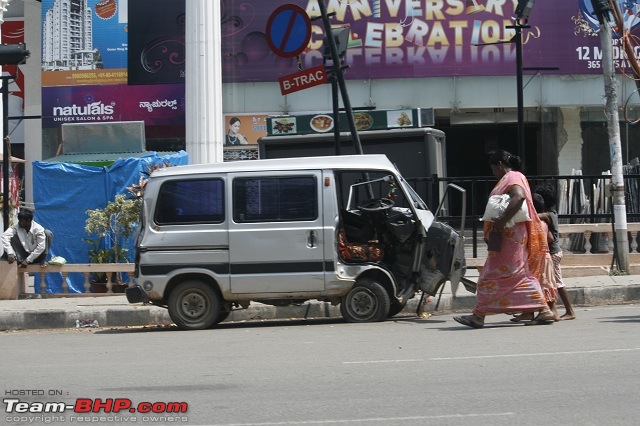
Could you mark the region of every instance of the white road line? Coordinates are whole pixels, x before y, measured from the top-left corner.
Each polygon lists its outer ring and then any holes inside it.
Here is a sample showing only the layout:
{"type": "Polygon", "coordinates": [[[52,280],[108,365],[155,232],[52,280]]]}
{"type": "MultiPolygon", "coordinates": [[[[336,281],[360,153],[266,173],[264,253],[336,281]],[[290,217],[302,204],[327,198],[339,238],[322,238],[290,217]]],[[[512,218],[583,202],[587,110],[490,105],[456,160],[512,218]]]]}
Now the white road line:
{"type": "Polygon", "coordinates": [[[476,356],[456,357],[452,357],[430,358],[429,361],[452,360],[479,359],[496,358],[521,357],[551,356],[562,355],[592,354],[621,352],[640,351],[640,348],[633,348],[625,349],[592,350],[584,351],[575,351],[553,352],[537,353],[515,354],[506,354],[494,355],[476,356]]]}
{"type": "Polygon", "coordinates": [[[345,364],[367,364],[386,363],[390,363],[411,362],[418,362],[425,361],[422,359],[397,359],[395,360],[381,360],[359,361],[346,361],[342,363],[345,364]]]}
{"type": "MultiPolygon", "coordinates": [[[[577,351],[552,352],[536,353],[510,354],[481,355],[473,356],[451,357],[438,357],[426,359],[426,361],[461,360],[472,359],[510,358],[515,357],[529,357],[546,356],[567,355],[590,354],[610,353],[621,352],[640,351],[640,348],[621,348],[619,349],[607,349],[599,350],[577,351]]],[[[425,359],[397,359],[395,360],[380,360],[358,361],[346,361],[342,364],[369,364],[390,363],[413,362],[423,362],[425,359]]]]}
{"type": "Polygon", "coordinates": [[[504,416],[511,416],[515,414],[511,412],[506,412],[502,413],[481,413],[459,414],[424,416],[399,417],[379,418],[347,419],[325,420],[291,421],[275,422],[253,423],[244,423],[218,424],[212,426],[262,426],[295,425],[339,424],[358,423],[405,421],[430,420],[446,419],[469,418],[482,418],[504,416]]]}

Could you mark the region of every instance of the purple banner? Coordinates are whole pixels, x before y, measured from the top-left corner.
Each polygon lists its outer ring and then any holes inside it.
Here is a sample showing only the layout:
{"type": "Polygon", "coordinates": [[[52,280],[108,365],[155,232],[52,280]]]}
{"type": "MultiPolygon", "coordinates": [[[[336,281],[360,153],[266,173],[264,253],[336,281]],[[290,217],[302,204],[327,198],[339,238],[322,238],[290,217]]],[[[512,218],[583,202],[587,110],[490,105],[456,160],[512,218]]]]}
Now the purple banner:
{"type": "MultiPolygon", "coordinates": [[[[333,26],[351,26],[351,34],[346,62],[351,66],[345,74],[348,79],[412,78],[447,76],[487,76],[514,75],[516,66],[516,45],[510,41],[516,31],[505,27],[514,25],[513,19],[516,0],[324,0],[329,13],[337,13],[331,20],[333,26]]],[[[537,0],[527,22],[530,27],[523,29],[523,68],[559,68],[543,72],[561,74],[589,74],[602,72],[600,42],[590,0],[537,0]]],[[[222,0],[223,82],[277,81],[279,77],[299,71],[296,58],[280,58],[269,49],[265,34],[268,17],[280,6],[287,3],[300,5],[312,18],[320,15],[318,0],[222,0]]],[[[300,57],[302,69],[322,65],[324,28],[321,20],[313,20],[312,35],[308,48],[300,57]]],[[[620,0],[619,4],[626,17],[626,25],[633,31],[638,24],[638,1],[620,0]]],[[[614,40],[614,54],[620,67],[626,66],[619,40],[614,40]]]]}
{"type": "Polygon", "coordinates": [[[184,83],[185,57],[185,0],[135,0],[128,3],[128,84],[163,84],[184,83]]]}
{"type": "Polygon", "coordinates": [[[121,121],[144,121],[146,126],[184,125],[185,119],[185,84],[168,85],[130,86],[121,85],[109,86],[89,86],[47,87],[43,88],[43,98],[42,114],[43,128],[54,128],[66,123],[121,121]]]}

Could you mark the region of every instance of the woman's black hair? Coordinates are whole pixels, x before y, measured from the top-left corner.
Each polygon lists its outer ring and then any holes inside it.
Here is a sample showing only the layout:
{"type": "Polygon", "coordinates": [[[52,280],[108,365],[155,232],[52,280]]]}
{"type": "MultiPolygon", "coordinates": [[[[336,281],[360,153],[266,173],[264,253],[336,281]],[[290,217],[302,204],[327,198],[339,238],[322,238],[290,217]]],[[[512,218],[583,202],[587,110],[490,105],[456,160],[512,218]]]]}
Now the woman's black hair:
{"type": "Polygon", "coordinates": [[[546,210],[548,210],[556,206],[557,200],[557,193],[555,187],[552,183],[547,182],[537,186],[534,191],[536,194],[540,194],[544,200],[546,210]]]}
{"type": "Polygon", "coordinates": [[[235,123],[237,122],[241,122],[241,120],[237,117],[232,117],[229,122],[229,126],[231,126],[235,123]]]}
{"type": "Polygon", "coordinates": [[[489,163],[493,165],[497,165],[501,162],[510,168],[517,171],[521,171],[522,167],[522,163],[520,157],[514,155],[504,150],[498,149],[500,150],[494,150],[488,153],[489,157],[489,163]]]}

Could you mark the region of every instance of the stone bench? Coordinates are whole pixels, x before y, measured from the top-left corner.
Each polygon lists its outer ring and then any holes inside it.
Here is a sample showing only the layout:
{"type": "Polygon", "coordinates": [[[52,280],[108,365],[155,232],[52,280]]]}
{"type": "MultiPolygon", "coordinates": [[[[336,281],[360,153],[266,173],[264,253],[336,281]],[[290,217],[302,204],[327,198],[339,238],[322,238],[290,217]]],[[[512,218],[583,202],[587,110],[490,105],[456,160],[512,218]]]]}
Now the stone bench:
{"type": "Polygon", "coordinates": [[[107,286],[107,294],[113,294],[112,288],[113,284],[111,279],[113,274],[122,273],[134,274],[134,263],[118,263],[116,264],[79,264],[49,265],[42,267],[39,265],[29,265],[23,269],[16,266],[18,273],[18,288],[21,294],[29,293],[27,275],[30,273],[40,275],[40,294],[44,296],[47,295],[45,277],[47,273],[60,273],[62,276],[62,294],[71,294],[74,296],[89,295],[94,296],[97,294],[91,292],[91,284],[89,278],[91,273],[105,273],[107,277],[106,288],[107,286]],[[84,277],[84,293],[69,293],[66,279],[69,273],[82,273],[84,277]]]}

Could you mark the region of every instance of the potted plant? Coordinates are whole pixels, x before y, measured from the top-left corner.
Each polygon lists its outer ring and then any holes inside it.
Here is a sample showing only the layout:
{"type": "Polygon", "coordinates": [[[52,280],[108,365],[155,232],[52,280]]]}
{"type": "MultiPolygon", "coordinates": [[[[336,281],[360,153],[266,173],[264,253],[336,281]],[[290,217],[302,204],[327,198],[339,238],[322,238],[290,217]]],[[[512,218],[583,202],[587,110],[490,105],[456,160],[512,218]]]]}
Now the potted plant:
{"type": "MultiPolygon", "coordinates": [[[[147,181],[152,172],[167,167],[171,167],[170,163],[164,162],[148,166],[146,171],[142,171],[139,181],[126,188],[132,198],[128,198],[125,194],[117,195],[114,200],[109,202],[105,208],[85,211],[88,216],[85,226],[85,230],[88,234],[98,236],[94,239],[84,239],[91,247],[88,252],[90,261],[94,263],[128,263],[128,253],[129,249],[124,246],[128,238],[132,237],[139,222],[142,205],[142,199],[147,181]]],[[[106,292],[107,274],[98,272],[93,274],[92,285],[95,292],[106,292]]],[[[122,283],[121,273],[112,276],[113,285],[111,289],[115,292],[123,292],[126,285],[122,283]]]]}
{"type": "MultiPolygon", "coordinates": [[[[102,209],[91,209],[86,211],[88,216],[85,226],[85,231],[90,235],[97,236],[93,239],[84,239],[92,246],[88,251],[90,262],[95,263],[128,263],[127,255],[129,250],[125,246],[127,240],[133,236],[139,221],[142,203],[140,198],[129,198],[124,194],[119,194],[102,209]]],[[[106,285],[107,277],[105,273],[94,273],[92,283],[95,281],[94,292],[106,291],[106,285]]],[[[121,274],[117,273],[112,277],[113,291],[124,291],[125,284],[123,284],[121,274]]]]}

